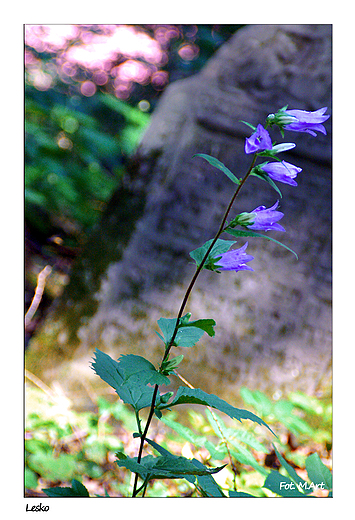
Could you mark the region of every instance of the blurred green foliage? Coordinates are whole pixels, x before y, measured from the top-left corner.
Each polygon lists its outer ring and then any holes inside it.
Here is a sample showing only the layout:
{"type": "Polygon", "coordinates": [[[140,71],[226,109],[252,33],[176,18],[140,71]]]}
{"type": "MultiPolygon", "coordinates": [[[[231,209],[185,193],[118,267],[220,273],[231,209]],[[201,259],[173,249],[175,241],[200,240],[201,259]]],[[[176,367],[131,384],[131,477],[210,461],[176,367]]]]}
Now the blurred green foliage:
{"type": "Polygon", "coordinates": [[[291,392],[286,399],[271,400],[263,393],[259,391],[252,391],[243,386],[240,392],[241,396],[246,404],[253,407],[257,414],[269,424],[277,424],[285,426],[290,433],[301,439],[310,438],[315,442],[320,443],[326,443],[330,450],[332,441],[332,405],[329,399],[325,401],[301,392],[291,392]]]}
{"type": "Polygon", "coordinates": [[[68,240],[69,245],[79,245],[94,225],[125,171],[124,160],[134,149],[142,133],[149,122],[148,115],[108,94],[99,93],[91,99],[83,101],[79,96],[67,96],[55,89],[40,93],[32,86],[26,84],[25,125],[26,142],[25,151],[25,214],[27,223],[39,242],[44,242],[55,233],[68,240]]]}
{"type": "MultiPolygon", "coordinates": [[[[242,389],[243,399],[266,419],[279,438],[275,440],[264,427],[244,421],[242,425],[211,411],[189,410],[184,415],[184,425],[180,422],[176,411],[164,414],[157,433],[159,444],[170,451],[188,458],[196,457],[204,464],[212,466],[228,464],[221,472],[214,475],[215,480],[223,491],[237,489],[257,497],[274,496],[273,492],[264,487],[265,478],[271,479],[278,470],[284,475],[291,473],[289,467],[308,470],[310,454],[318,453],[323,461],[329,458],[331,447],[329,439],[331,428],[331,401],[312,397],[300,392],[292,393],[283,400],[272,400],[260,391],[247,392],[242,389]],[[296,447],[287,440],[291,430],[295,432],[296,447]]],[[[92,411],[78,412],[73,410],[71,400],[64,398],[50,398],[40,389],[29,384],[27,390],[25,487],[35,490],[61,485],[66,487],[73,478],[81,481],[93,494],[115,496],[128,496],[131,491],[130,472],[115,465],[115,454],[118,450],[134,456],[138,441],[130,434],[136,427],[136,418],[133,411],[118,400],[112,401],[101,397],[97,398],[97,407],[92,411]]],[[[187,480],[156,480],[148,488],[148,496],[160,497],[173,496],[198,496],[197,490],[187,480]]]]}

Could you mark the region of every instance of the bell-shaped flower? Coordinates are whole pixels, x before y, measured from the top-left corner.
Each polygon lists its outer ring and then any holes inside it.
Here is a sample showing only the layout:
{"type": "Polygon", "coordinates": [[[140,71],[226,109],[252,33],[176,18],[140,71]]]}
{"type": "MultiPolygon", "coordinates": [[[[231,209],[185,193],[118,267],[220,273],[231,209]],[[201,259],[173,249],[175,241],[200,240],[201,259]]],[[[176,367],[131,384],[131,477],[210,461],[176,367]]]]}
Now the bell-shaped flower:
{"type": "Polygon", "coordinates": [[[256,127],[256,130],[250,137],[246,139],[245,144],[245,154],[249,154],[257,152],[263,152],[261,151],[272,149],[272,142],[269,134],[267,130],[260,124],[256,127]]]}
{"type": "Polygon", "coordinates": [[[326,135],[326,130],[322,123],[329,119],[330,115],[324,115],[328,107],[325,107],[318,110],[312,112],[301,110],[286,110],[285,114],[295,117],[297,120],[290,123],[285,126],[285,129],[288,130],[300,132],[305,132],[317,137],[316,131],[320,132],[326,135]]]}
{"type": "Polygon", "coordinates": [[[246,270],[253,271],[253,269],[245,264],[249,262],[254,259],[254,257],[245,253],[245,251],[248,245],[248,241],[241,248],[228,251],[218,256],[214,267],[221,271],[229,271],[233,270],[237,272],[238,271],[246,270]]]}
{"type": "Polygon", "coordinates": [[[322,123],[329,119],[330,115],[325,114],[327,107],[324,107],[315,111],[308,111],[295,109],[293,110],[287,110],[287,105],[274,114],[270,114],[267,118],[267,122],[271,125],[275,124],[279,126],[281,131],[282,129],[299,132],[305,132],[317,137],[316,131],[320,132],[326,135],[326,130],[322,123]]]}
{"type": "Polygon", "coordinates": [[[259,166],[262,170],[267,173],[270,178],[275,181],[281,182],[293,186],[297,186],[297,182],[294,180],[297,176],[297,174],[301,172],[302,168],[296,166],[289,163],[285,161],[268,163],[259,166]]]}
{"type": "Polygon", "coordinates": [[[281,225],[277,223],[284,215],[283,213],[277,210],[279,202],[278,200],[272,207],[268,208],[264,206],[260,206],[253,210],[250,214],[250,224],[247,224],[246,227],[251,230],[260,230],[267,231],[272,230],[283,231],[284,233],[285,229],[281,225]]]}

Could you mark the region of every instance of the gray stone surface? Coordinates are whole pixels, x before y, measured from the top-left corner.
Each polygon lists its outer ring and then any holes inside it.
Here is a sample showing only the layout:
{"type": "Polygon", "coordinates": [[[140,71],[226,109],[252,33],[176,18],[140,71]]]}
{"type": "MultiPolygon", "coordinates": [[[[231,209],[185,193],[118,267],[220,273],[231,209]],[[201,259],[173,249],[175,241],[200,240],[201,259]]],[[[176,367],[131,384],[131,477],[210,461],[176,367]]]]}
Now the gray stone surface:
{"type": "MultiPolygon", "coordinates": [[[[331,114],[331,25],[252,25],[242,29],[216,53],[201,72],[190,78],[170,84],[162,97],[131,166],[131,178],[119,191],[85,257],[79,261],[66,294],[53,311],[42,329],[31,342],[28,355],[28,366],[48,380],[58,378],[74,387],[81,377],[96,382],[88,364],[95,346],[117,357],[122,353],[142,354],[156,363],[162,356],[161,345],[155,333],[157,319],[176,315],[186,287],[194,272],[188,253],[214,236],[226,205],[234,190],[234,185],[223,175],[200,158],[193,158],[194,153],[207,153],[220,159],[238,176],[243,176],[251,159],[244,154],[244,139],[251,133],[239,120],[246,120],[255,125],[286,104],[291,108],[314,110],[326,106],[331,114]],[[94,272],[89,259],[93,253],[107,255],[104,267],[94,272]],[[84,289],[79,299],[73,296],[80,272],[84,289]],[[116,230],[109,235],[111,250],[102,246],[107,228],[116,230]],[[85,306],[85,297],[96,303],[85,306]],[[121,209],[126,199],[128,210],[121,209]]],[[[286,214],[282,222],[288,233],[272,235],[296,251],[300,260],[268,240],[250,239],[248,251],[256,258],[251,264],[255,272],[221,273],[203,272],[186,310],[192,313],[192,319],[211,317],[217,321],[215,338],[204,337],[194,349],[175,350],[186,355],[180,372],[194,385],[237,402],[240,384],[266,391],[270,394],[298,389],[313,393],[329,388],[331,372],[331,122],[326,123],[328,135],[315,138],[307,134],[286,133],[285,140],[297,143],[297,147],[282,158],[303,168],[297,179],[298,188],[282,185],[281,210],[286,214]]],[[[261,204],[272,205],[279,196],[266,184],[253,177],[243,190],[232,214],[251,210],[261,204]]],[[[280,134],[275,129],[274,140],[281,140],[280,134]]]]}

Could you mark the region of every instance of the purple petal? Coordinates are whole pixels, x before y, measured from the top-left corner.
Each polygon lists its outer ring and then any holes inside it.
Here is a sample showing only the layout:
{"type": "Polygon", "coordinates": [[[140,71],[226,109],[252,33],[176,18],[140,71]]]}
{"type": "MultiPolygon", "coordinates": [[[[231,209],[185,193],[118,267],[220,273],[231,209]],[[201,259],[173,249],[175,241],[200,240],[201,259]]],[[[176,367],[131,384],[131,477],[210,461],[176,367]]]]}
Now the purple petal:
{"type": "Polygon", "coordinates": [[[248,241],[241,248],[232,250],[222,254],[221,256],[215,265],[218,269],[223,270],[236,270],[234,271],[248,270],[253,271],[253,269],[245,264],[255,258],[250,255],[246,254],[245,251],[248,245],[248,241]]]}
{"type": "Polygon", "coordinates": [[[272,142],[269,134],[267,130],[265,130],[263,126],[259,124],[256,130],[250,137],[246,139],[245,144],[245,153],[249,154],[270,149],[272,149],[272,142]]]}
{"type": "Polygon", "coordinates": [[[288,124],[284,124],[284,129],[292,131],[305,132],[310,134],[316,136],[316,131],[320,132],[326,135],[326,130],[322,123],[329,119],[330,115],[322,115],[327,111],[327,106],[312,112],[301,110],[286,110],[284,114],[290,115],[297,118],[297,121],[291,122],[288,124]]]}
{"type": "Polygon", "coordinates": [[[262,165],[262,170],[268,174],[271,179],[288,184],[293,186],[297,186],[297,183],[294,179],[298,176],[296,175],[301,172],[302,168],[297,167],[285,161],[279,162],[269,163],[263,166],[262,165]]]}

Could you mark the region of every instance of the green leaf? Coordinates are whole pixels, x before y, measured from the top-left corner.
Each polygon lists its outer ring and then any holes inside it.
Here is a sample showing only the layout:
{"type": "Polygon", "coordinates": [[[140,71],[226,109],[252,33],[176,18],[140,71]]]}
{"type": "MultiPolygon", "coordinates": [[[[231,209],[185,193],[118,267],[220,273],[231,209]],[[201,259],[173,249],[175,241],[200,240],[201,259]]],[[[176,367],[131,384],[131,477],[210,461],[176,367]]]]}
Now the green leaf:
{"type": "Polygon", "coordinates": [[[243,120],[239,120],[239,122],[241,122],[245,124],[253,130],[254,133],[256,131],[256,127],[249,123],[243,120]]]}
{"type": "Polygon", "coordinates": [[[308,491],[307,483],[299,476],[291,465],[286,462],[286,461],[279,452],[274,444],[273,445],[274,449],[277,456],[281,464],[287,472],[293,481],[300,485],[304,489],[305,489],[306,494],[312,492],[312,489],[308,491]]]}
{"type": "Polygon", "coordinates": [[[75,479],[73,479],[72,482],[72,487],[73,491],[78,495],[76,496],[89,497],[89,493],[85,486],[82,483],[75,479]]]}
{"type": "Polygon", "coordinates": [[[233,229],[227,227],[224,231],[236,237],[250,237],[261,238],[265,238],[283,247],[295,255],[296,259],[298,259],[298,257],[296,253],[291,249],[280,242],[266,235],[250,231],[239,230],[233,229]]]}
{"type": "Polygon", "coordinates": [[[170,383],[170,380],[155,369],[154,365],[146,359],[140,356],[130,354],[128,355],[122,355],[119,359],[120,368],[124,374],[124,383],[128,383],[134,384],[139,383],[143,385],[150,384],[152,385],[157,384],[159,385],[164,384],[166,385],[170,383]]]}
{"type": "Polygon", "coordinates": [[[200,340],[204,333],[204,331],[196,327],[191,326],[181,329],[179,328],[175,338],[174,343],[176,346],[185,347],[192,347],[200,340]]]}
{"type": "Polygon", "coordinates": [[[209,452],[212,458],[216,460],[224,460],[227,455],[228,457],[228,452],[226,447],[225,444],[222,444],[216,448],[211,441],[206,441],[204,446],[209,452]]]}
{"type": "Polygon", "coordinates": [[[129,355],[123,356],[117,361],[113,360],[110,356],[96,349],[95,354],[96,359],[92,362],[92,367],[98,376],[115,389],[120,398],[127,404],[130,404],[137,411],[143,408],[150,406],[153,396],[154,388],[146,385],[163,384],[167,384],[170,382],[169,378],[158,372],[150,362],[140,356],[129,355]]]}
{"type": "Polygon", "coordinates": [[[163,361],[161,365],[161,373],[168,375],[172,372],[173,372],[176,367],[180,364],[183,359],[184,355],[180,355],[173,358],[163,361]]]}
{"type": "MultiPolygon", "coordinates": [[[[205,331],[209,336],[213,336],[214,332],[213,328],[216,324],[214,320],[210,319],[204,319],[188,322],[190,314],[188,314],[181,318],[177,333],[174,340],[173,345],[183,347],[192,347],[199,341],[205,331]]],[[[157,333],[162,340],[167,347],[170,343],[176,326],[177,321],[176,319],[160,318],[157,322],[163,334],[163,337],[157,333]]]]}
{"type": "Polygon", "coordinates": [[[280,474],[276,470],[271,470],[265,481],[263,486],[273,492],[283,497],[290,497],[303,498],[307,496],[299,491],[295,483],[289,478],[280,474]]]}
{"type": "MultiPolygon", "coordinates": [[[[187,327],[182,329],[178,329],[178,331],[173,342],[173,346],[187,347],[191,347],[195,345],[203,335],[204,331],[199,328],[195,327],[187,327]]],[[[164,337],[163,340],[166,346],[170,344],[177,322],[176,318],[174,319],[160,318],[157,323],[162,331],[164,337]]]]}
{"type": "Polygon", "coordinates": [[[253,434],[247,431],[235,428],[231,428],[227,427],[221,417],[214,414],[212,415],[209,410],[206,410],[206,415],[209,421],[217,436],[222,439],[224,438],[234,445],[238,448],[240,446],[238,441],[242,441],[243,443],[248,445],[257,451],[261,451],[265,453],[269,453],[266,447],[258,441],[255,438],[253,434]]]}
{"type": "Polygon", "coordinates": [[[215,334],[214,327],[217,323],[212,319],[199,319],[201,320],[197,320],[179,325],[179,328],[186,327],[191,327],[191,326],[199,328],[205,332],[212,338],[215,334]]]}
{"type": "Polygon", "coordinates": [[[73,479],[71,483],[72,483],[72,487],[58,487],[43,489],[42,490],[47,496],[52,497],[90,497],[89,493],[85,486],[77,480],[73,479]]]}
{"type": "MultiPolygon", "coordinates": [[[[214,480],[211,474],[202,474],[198,476],[198,487],[202,489],[206,496],[219,497],[224,497],[224,495],[219,487],[214,480]]],[[[146,438],[147,443],[157,450],[161,455],[171,459],[173,462],[177,457],[161,446],[154,441],[146,438]]],[[[201,462],[195,459],[192,459],[192,463],[199,470],[205,472],[206,468],[201,462]]],[[[194,484],[196,480],[195,474],[193,475],[185,475],[185,479],[194,484]]]]}
{"type": "MultiPolygon", "coordinates": [[[[220,498],[225,496],[221,489],[215,481],[212,475],[199,475],[195,480],[195,484],[197,488],[201,491],[203,495],[207,497],[211,497],[220,498]]],[[[192,459],[192,463],[198,468],[203,470],[204,466],[201,462],[196,459],[192,459]]]]}
{"type": "Polygon", "coordinates": [[[249,411],[236,408],[227,403],[227,402],[212,394],[209,394],[199,389],[192,389],[184,387],[179,387],[174,399],[170,402],[162,405],[160,404],[156,407],[160,410],[181,404],[198,404],[211,407],[217,409],[232,418],[242,421],[242,419],[248,419],[265,426],[273,433],[267,424],[261,419],[249,411]]]}
{"type": "Polygon", "coordinates": [[[140,463],[137,463],[137,458],[126,458],[116,461],[119,467],[125,467],[131,471],[139,474],[142,479],[147,479],[184,478],[190,475],[210,475],[218,472],[225,467],[225,465],[215,468],[208,468],[203,465],[203,469],[195,466],[192,461],[183,457],[178,457],[169,453],[169,455],[154,457],[150,455],[142,458],[140,463]]]}
{"type": "Polygon", "coordinates": [[[174,459],[176,456],[172,454],[167,450],[158,444],[154,441],[148,438],[145,439],[148,444],[149,444],[160,453],[160,455],[164,456],[167,458],[171,457],[170,458],[174,459]]]}
{"type": "Polygon", "coordinates": [[[240,445],[237,445],[234,440],[233,444],[236,449],[230,449],[230,452],[236,460],[245,466],[250,466],[264,476],[268,474],[267,470],[258,463],[252,453],[244,447],[240,445]]]}
{"type": "Polygon", "coordinates": [[[217,168],[225,174],[230,180],[236,184],[240,185],[240,180],[220,161],[217,159],[209,155],[201,153],[197,154],[196,154],[192,157],[200,157],[206,160],[212,166],[217,168]]]}
{"type": "Polygon", "coordinates": [[[308,475],[309,479],[316,485],[323,485],[327,490],[332,490],[332,475],[330,471],[322,462],[318,454],[314,453],[306,458],[306,468],[308,475]]]}
{"type": "Polygon", "coordinates": [[[263,416],[268,416],[273,410],[273,404],[270,399],[261,392],[256,390],[257,391],[252,391],[245,387],[241,387],[240,394],[245,403],[249,404],[255,408],[257,412],[263,416]]]}
{"type": "Polygon", "coordinates": [[[177,320],[176,318],[172,319],[161,317],[157,322],[163,334],[163,338],[159,333],[157,333],[161,339],[162,339],[166,346],[168,346],[173,335],[176,326],[177,320]]]}
{"type": "Polygon", "coordinates": [[[255,438],[250,432],[246,431],[235,430],[231,439],[233,443],[233,437],[247,445],[253,448],[254,450],[263,452],[264,453],[268,453],[268,451],[266,447],[256,439],[255,438]]]}

